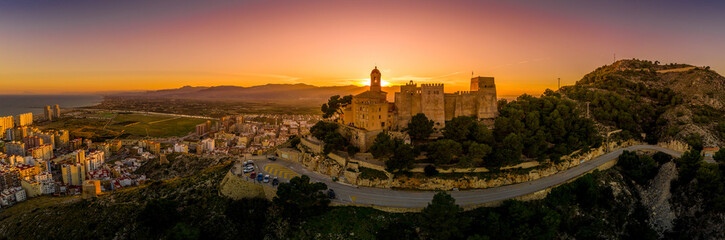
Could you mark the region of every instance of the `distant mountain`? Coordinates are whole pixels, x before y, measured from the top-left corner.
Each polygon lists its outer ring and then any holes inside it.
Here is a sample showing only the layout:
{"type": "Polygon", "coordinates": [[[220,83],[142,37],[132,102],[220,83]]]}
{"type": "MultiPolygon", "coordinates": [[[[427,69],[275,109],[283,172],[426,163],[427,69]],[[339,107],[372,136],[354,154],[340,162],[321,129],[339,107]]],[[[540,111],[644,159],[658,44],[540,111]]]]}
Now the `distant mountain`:
{"type": "MultiPolygon", "coordinates": [[[[356,86],[352,85],[342,86],[317,86],[299,83],[301,84],[270,84],[247,87],[233,86],[196,87],[186,86],[180,88],[131,93],[118,94],[113,96],[130,96],[142,98],[164,98],[187,99],[212,100],[234,100],[254,102],[297,103],[312,103],[316,104],[325,102],[330,96],[337,95],[354,95],[368,90],[368,86],[356,86]]],[[[383,90],[388,92],[389,97],[392,97],[394,92],[400,87],[384,87],[383,90]]]]}
{"type": "Polygon", "coordinates": [[[699,147],[722,146],[725,142],[725,78],[708,67],[701,67],[685,64],[664,64],[654,61],[631,59],[633,60],[622,60],[601,67],[586,75],[573,86],[562,87],[558,92],[581,103],[581,107],[585,108],[588,101],[592,119],[611,130],[622,129],[628,135],[650,142],[676,140],[682,140],[699,147]]]}

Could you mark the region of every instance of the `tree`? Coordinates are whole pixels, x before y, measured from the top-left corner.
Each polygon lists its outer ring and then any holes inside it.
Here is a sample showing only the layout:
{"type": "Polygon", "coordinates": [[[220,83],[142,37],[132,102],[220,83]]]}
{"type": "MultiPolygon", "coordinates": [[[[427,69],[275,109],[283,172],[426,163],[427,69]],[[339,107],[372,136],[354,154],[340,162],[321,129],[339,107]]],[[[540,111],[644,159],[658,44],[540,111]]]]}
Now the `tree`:
{"type": "Polygon", "coordinates": [[[328,103],[324,104],[321,106],[321,110],[323,113],[323,118],[329,118],[334,116],[337,114],[342,114],[342,108],[352,103],[352,95],[348,95],[341,98],[340,95],[333,95],[328,101],[328,103]]]}
{"type": "Polygon", "coordinates": [[[489,146],[485,144],[481,144],[473,142],[469,145],[468,152],[468,156],[472,158],[473,159],[478,159],[482,160],[483,159],[489,154],[492,152],[492,148],[489,146]]]}
{"type": "Polygon", "coordinates": [[[164,232],[178,221],[180,215],[177,210],[178,202],[173,200],[165,199],[152,199],[147,202],[138,216],[138,221],[140,225],[149,229],[152,235],[156,235],[164,232]]]}
{"type": "Polygon", "coordinates": [[[351,158],[356,154],[360,152],[360,149],[357,147],[353,145],[348,145],[346,151],[347,149],[348,156],[352,157],[351,158]]]}
{"type": "Polygon", "coordinates": [[[428,165],[424,168],[424,172],[426,176],[431,177],[437,175],[439,173],[434,165],[428,165]]]}
{"type": "Polygon", "coordinates": [[[719,163],[725,163],[725,149],[720,149],[714,154],[713,159],[719,163]]]}
{"type": "Polygon", "coordinates": [[[192,240],[199,239],[200,237],[200,230],[197,228],[190,226],[186,223],[180,222],[173,227],[169,233],[168,239],[177,240],[192,240]]]}
{"type": "Polygon", "coordinates": [[[321,214],[328,209],[330,201],[326,194],[322,192],[327,189],[326,184],[318,182],[311,184],[309,176],[303,175],[291,179],[289,183],[281,183],[277,189],[277,196],[273,198],[273,204],[281,210],[281,215],[292,223],[296,223],[301,219],[321,214]]]}
{"type": "Polygon", "coordinates": [[[698,170],[701,164],[703,158],[700,154],[700,151],[696,150],[690,150],[684,153],[683,153],[681,157],[676,161],[678,169],[678,181],[683,184],[687,184],[695,177],[698,170]]]}
{"type": "Polygon", "coordinates": [[[657,169],[656,164],[653,158],[648,156],[638,156],[636,152],[624,151],[619,157],[617,165],[621,166],[623,173],[632,179],[640,185],[645,184],[649,180],[653,178],[657,173],[657,169]]]}
{"type": "Polygon", "coordinates": [[[434,121],[428,119],[423,113],[419,113],[414,115],[405,130],[411,138],[413,140],[420,140],[427,139],[433,132],[434,121]]]}
{"type": "Polygon", "coordinates": [[[333,133],[328,133],[323,139],[324,144],[323,151],[325,155],[330,153],[335,150],[342,151],[347,150],[347,145],[348,147],[349,143],[340,133],[336,132],[331,132],[333,133]]]}
{"type": "Polygon", "coordinates": [[[444,139],[429,143],[427,155],[429,159],[432,159],[436,165],[443,165],[452,163],[454,158],[462,153],[462,146],[457,142],[453,140],[449,139],[444,139]]]}
{"type": "Polygon", "coordinates": [[[460,214],[463,210],[460,206],[455,203],[455,199],[450,195],[444,192],[440,192],[435,194],[431,203],[427,207],[423,209],[420,215],[420,227],[422,235],[426,239],[453,239],[462,238],[464,233],[463,230],[467,228],[471,221],[469,217],[460,214]]]}
{"type": "Polygon", "coordinates": [[[688,135],[685,140],[693,149],[698,151],[702,151],[703,147],[702,137],[701,135],[697,133],[693,133],[693,134],[688,135]]]}
{"type": "Polygon", "coordinates": [[[496,157],[501,164],[500,166],[516,163],[520,161],[521,157],[524,147],[522,138],[516,133],[510,133],[502,142],[501,147],[497,149],[497,155],[496,157]]]}
{"type": "Polygon", "coordinates": [[[339,126],[337,124],[323,121],[318,121],[310,130],[311,135],[320,140],[323,140],[329,133],[334,132],[336,131],[339,126]]]}
{"type": "Polygon", "coordinates": [[[271,206],[271,202],[264,198],[260,198],[244,198],[237,200],[230,200],[227,204],[224,214],[232,224],[230,226],[236,228],[238,232],[243,232],[245,235],[238,236],[242,239],[264,239],[266,232],[266,227],[269,223],[271,219],[268,214],[271,206]]]}
{"type": "Polygon", "coordinates": [[[392,157],[397,146],[396,142],[397,140],[393,138],[385,132],[380,132],[376,137],[374,141],[369,150],[373,157],[386,161],[392,157]]]}
{"type": "Polygon", "coordinates": [[[339,127],[339,124],[322,121],[318,121],[310,130],[311,134],[316,138],[324,142],[323,153],[328,154],[333,151],[346,151],[349,144],[349,141],[345,138],[340,133],[336,131],[339,127]]]}
{"type": "Polygon", "coordinates": [[[296,148],[301,142],[301,138],[297,135],[294,135],[290,136],[290,144],[291,148],[296,148]]]}
{"type": "Polygon", "coordinates": [[[409,170],[412,166],[414,162],[415,158],[418,154],[414,150],[413,146],[409,144],[405,144],[400,141],[395,141],[397,145],[393,154],[393,157],[385,161],[386,167],[389,172],[401,172],[409,170]]]}
{"type": "Polygon", "coordinates": [[[446,125],[443,129],[444,138],[460,142],[463,142],[467,140],[469,136],[471,128],[475,123],[474,119],[468,116],[460,116],[454,118],[450,121],[446,123],[446,125]]]}

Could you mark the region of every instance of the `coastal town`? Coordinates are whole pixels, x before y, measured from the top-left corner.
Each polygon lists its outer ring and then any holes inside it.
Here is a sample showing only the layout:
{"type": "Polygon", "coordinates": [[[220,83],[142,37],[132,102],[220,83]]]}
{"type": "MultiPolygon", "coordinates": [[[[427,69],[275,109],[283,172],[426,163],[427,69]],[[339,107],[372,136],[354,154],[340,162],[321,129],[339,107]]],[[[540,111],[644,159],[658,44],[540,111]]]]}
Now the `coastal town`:
{"type": "MultiPolygon", "coordinates": [[[[320,118],[312,115],[257,114],[225,116],[218,119],[210,118],[183,131],[183,136],[156,137],[150,136],[143,137],[123,135],[101,141],[76,136],[71,129],[56,129],[47,127],[56,122],[78,119],[105,123],[107,119],[91,117],[73,110],[61,110],[58,105],[45,107],[43,116],[35,116],[31,113],[0,117],[0,186],[0,207],[5,208],[34,197],[46,195],[53,196],[68,196],[79,195],[83,198],[91,198],[121,189],[142,185],[150,178],[137,170],[144,165],[151,162],[168,165],[167,155],[175,153],[199,156],[250,156],[272,151],[278,146],[288,141],[291,136],[308,134],[311,127],[320,118]]],[[[155,122],[174,120],[180,117],[169,117],[155,122]]],[[[124,123],[126,127],[140,122],[124,123]]]]}

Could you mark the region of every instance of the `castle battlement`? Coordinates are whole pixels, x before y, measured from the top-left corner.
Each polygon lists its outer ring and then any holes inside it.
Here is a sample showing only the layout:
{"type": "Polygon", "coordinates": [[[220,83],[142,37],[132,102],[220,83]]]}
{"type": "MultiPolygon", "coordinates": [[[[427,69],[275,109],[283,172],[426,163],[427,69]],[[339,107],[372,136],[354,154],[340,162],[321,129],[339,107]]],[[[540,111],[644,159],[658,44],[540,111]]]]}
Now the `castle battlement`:
{"type": "Polygon", "coordinates": [[[474,91],[457,91],[453,94],[458,95],[466,95],[476,92],[474,91]]]}
{"type": "Polygon", "coordinates": [[[421,84],[421,87],[443,87],[443,83],[430,83],[428,84],[421,84]]]}

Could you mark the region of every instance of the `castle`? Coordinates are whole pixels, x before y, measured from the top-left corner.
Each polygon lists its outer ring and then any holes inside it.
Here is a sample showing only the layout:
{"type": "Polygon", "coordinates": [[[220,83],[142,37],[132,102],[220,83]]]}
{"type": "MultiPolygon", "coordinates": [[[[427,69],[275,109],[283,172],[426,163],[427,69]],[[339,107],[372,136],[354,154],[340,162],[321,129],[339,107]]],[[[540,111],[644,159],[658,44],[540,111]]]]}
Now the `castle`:
{"type": "Polygon", "coordinates": [[[386,100],[387,93],[381,90],[381,72],[375,67],[371,73],[371,82],[369,90],[354,96],[351,103],[343,109],[343,114],[339,120],[342,124],[370,131],[385,130],[403,130],[415,114],[421,113],[425,114],[427,118],[434,121],[436,129],[441,129],[445,126],[445,122],[459,116],[472,116],[479,120],[494,119],[497,115],[497,100],[496,89],[493,77],[475,77],[470,80],[470,91],[461,91],[453,93],[444,93],[444,87],[443,83],[427,84],[421,84],[420,87],[412,81],[400,87],[400,92],[395,92],[395,100],[392,104],[386,100]]]}

